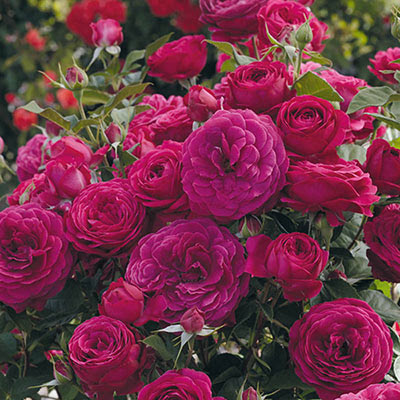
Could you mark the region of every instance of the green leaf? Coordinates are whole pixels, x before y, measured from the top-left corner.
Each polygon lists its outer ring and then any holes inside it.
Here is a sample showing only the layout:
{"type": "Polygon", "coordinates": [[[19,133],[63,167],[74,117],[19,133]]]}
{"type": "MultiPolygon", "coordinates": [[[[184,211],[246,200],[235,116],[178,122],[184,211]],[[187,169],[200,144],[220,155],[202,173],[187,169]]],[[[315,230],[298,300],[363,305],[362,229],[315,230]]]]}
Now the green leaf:
{"type": "Polygon", "coordinates": [[[70,128],[70,122],[68,121],[57,112],[54,110],[50,108],[43,109],[34,101],[32,101],[27,104],[18,108],[21,108],[31,112],[39,115],[57,124],[63,128],[67,130],[71,129],[70,128]]]}
{"type": "Polygon", "coordinates": [[[54,297],[48,300],[45,307],[48,310],[54,313],[68,313],[76,311],[84,301],[84,299],[79,283],[75,280],[71,279],[67,281],[67,282],[63,290],[54,297]]]}
{"type": "Polygon", "coordinates": [[[223,42],[210,40],[206,40],[206,42],[211,44],[216,47],[219,51],[232,57],[234,56],[235,47],[230,43],[228,42],[223,42]]]}
{"type": "Polygon", "coordinates": [[[163,359],[167,361],[171,360],[174,356],[168,351],[166,346],[163,340],[157,335],[151,335],[141,341],[158,352],[163,359]]]}
{"type": "Polygon", "coordinates": [[[324,287],[332,298],[332,299],[345,298],[361,298],[357,292],[350,284],[345,281],[341,279],[335,279],[324,282],[324,287]]]}
{"type": "Polygon", "coordinates": [[[24,332],[29,333],[31,332],[33,327],[30,319],[26,314],[25,312],[21,313],[16,313],[13,309],[9,308],[8,307],[7,312],[7,313],[10,319],[14,322],[18,329],[19,329],[24,332]]]}
{"type": "Polygon", "coordinates": [[[84,128],[88,126],[97,125],[95,126],[99,125],[100,121],[101,120],[95,119],[84,119],[86,120],[81,120],[74,126],[72,130],[74,133],[78,133],[80,131],[84,128]]]}
{"type": "Polygon", "coordinates": [[[342,259],[352,259],[354,258],[352,254],[348,249],[340,247],[331,247],[329,251],[331,257],[341,258],[342,259]]]}
{"type": "Polygon", "coordinates": [[[173,34],[173,32],[170,33],[165,35],[159,38],[153,42],[148,45],[145,50],[145,58],[146,60],[161,47],[170,40],[170,39],[173,34]]]}
{"type": "Polygon", "coordinates": [[[393,351],[397,356],[400,355],[400,339],[398,335],[393,328],[389,327],[391,336],[393,343],[393,351]]]}
{"type": "Polygon", "coordinates": [[[214,385],[227,381],[227,380],[232,378],[239,377],[242,375],[240,369],[239,369],[235,366],[231,366],[224,371],[212,381],[214,385]]]}
{"type": "Polygon", "coordinates": [[[366,155],[367,149],[362,146],[352,143],[345,143],[347,144],[343,144],[337,148],[337,153],[339,157],[347,161],[358,160],[362,165],[365,161],[366,159],[366,155]]]}
{"type": "Polygon", "coordinates": [[[300,77],[295,83],[295,87],[298,96],[305,95],[310,95],[330,101],[344,101],[341,95],[327,82],[316,74],[310,71],[308,71],[300,77]]]}
{"type": "Polygon", "coordinates": [[[234,51],[234,58],[237,64],[240,65],[247,65],[257,61],[256,59],[248,56],[239,54],[236,50],[235,48],[234,51]]]}
{"type": "Polygon", "coordinates": [[[394,362],[393,364],[393,368],[394,374],[397,380],[400,381],[400,357],[397,357],[394,362]]]}
{"type": "Polygon", "coordinates": [[[104,92],[92,89],[84,89],[83,92],[82,99],[82,103],[86,105],[90,105],[103,104],[107,103],[110,99],[110,95],[104,92]]]}
{"type": "Polygon", "coordinates": [[[387,297],[382,293],[378,291],[372,290],[364,290],[359,293],[362,299],[367,302],[382,319],[387,323],[391,325],[396,321],[400,321],[400,308],[392,300],[387,297]]]}
{"type": "Polygon", "coordinates": [[[144,58],[145,56],[145,50],[133,50],[127,55],[124,66],[121,72],[123,74],[129,72],[136,61],[144,58]]]}
{"type": "Polygon", "coordinates": [[[372,113],[366,113],[366,115],[370,115],[374,117],[378,120],[382,122],[383,122],[389,126],[394,128],[400,130],[400,121],[397,120],[380,114],[372,113]]]}
{"type": "Polygon", "coordinates": [[[377,290],[381,291],[385,296],[391,299],[391,285],[389,282],[377,280],[373,280],[375,281],[371,284],[370,289],[377,290]]]}
{"type": "Polygon", "coordinates": [[[310,387],[301,381],[301,379],[295,374],[294,370],[288,369],[280,371],[271,377],[266,386],[263,386],[263,391],[272,391],[278,389],[291,389],[295,387],[306,389],[310,389],[310,387]]]}
{"type": "Polygon", "coordinates": [[[328,65],[330,68],[333,64],[332,61],[329,59],[323,56],[319,53],[318,52],[305,50],[304,53],[310,57],[310,60],[306,60],[308,61],[312,61],[318,63],[322,65],[328,65]]]}
{"type": "Polygon", "coordinates": [[[231,72],[235,71],[236,67],[236,63],[235,63],[234,59],[230,58],[225,61],[224,62],[221,67],[221,72],[231,72]]]}
{"type": "Polygon", "coordinates": [[[4,333],[0,333],[0,363],[10,361],[17,350],[17,342],[13,334],[12,334],[8,332],[4,333]]]}
{"type": "Polygon", "coordinates": [[[120,109],[116,109],[112,110],[111,115],[111,117],[116,124],[127,126],[133,118],[135,114],[135,110],[136,111],[134,106],[130,106],[125,108],[120,109]]]}
{"type": "Polygon", "coordinates": [[[12,387],[11,392],[11,396],[12,400],[24,400],[28,397],[34,396],[37,393],[38,389],[34,387],[39,385],[47,379],[48,377],[29,376],[29,377],[20,378],[15,381],[12,387]]]}
{"type": "Polygon", "coordinates": [[[357,111],[365,108],[371,106],[382,106],[386,104],[389,100],[391,96],[396,93],[392,88],[386,87],[377,87],[365,88],[359,91],[353,98],[347,110],[347,114],[351,114],[357,111]]]}

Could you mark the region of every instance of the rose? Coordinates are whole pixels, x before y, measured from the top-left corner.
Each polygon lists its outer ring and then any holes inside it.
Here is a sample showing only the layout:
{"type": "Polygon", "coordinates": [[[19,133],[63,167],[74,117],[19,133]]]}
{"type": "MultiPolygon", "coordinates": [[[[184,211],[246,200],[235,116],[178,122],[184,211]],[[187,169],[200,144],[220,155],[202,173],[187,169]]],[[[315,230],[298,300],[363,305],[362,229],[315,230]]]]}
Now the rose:
{"type": "Polygon", "coordinates": [[[104,133],[107,138],[108,142],[111,144],[116,142],[120,142],[122,139],[122,135],[121,130],[119,126],[113,122],[107,127],[107,128],[104,133]]]}
{"type": "Polygon", "coordinates": [[[129,181],[137,198],[146,207],[163,209],[170,213],[180,211],[188,210],[188,200],[186,195],[183,191],[181,180],[182,156],[182,144],[171,141],[166,141],[159,147],[148,153],[132,165],[129,171],[129,181]]]}
{"type": "Polygon", "coordinates": [[[328,222],[332,226],[338,226],[344,222],[343,211],[349,211],[362,214],[368,216],[372,216],[370,208],[373,203],[379,200],[379,197],[375,195],[377,189],[373,185],[369,175],[363,172],[356,162],[347,162],[341,159],[339,163],[334,165],[324,164],[314,164],[308,161],[298,161],[292,163],[286,176],[287,180],[287,184],[284,189],[284,194],[281,200],[290,207],[298,211],[304,212],[316,212],[320,211],[325,212],[328,222]]]}
{"type": "Polygon", "coordinates": [[[291,33],[299,28],[302,24],[308,20],[313,36],[312,41],[305,48],[314,51],[321,52],[324,48],[322,41],[328,38],[326,34],[327,26],[325,23],[321,22],[303,5],[295,1],[279,0],[270,0],[265,6],[260,9],[257,15],[258,23],[258,38],[266,45],[271,44],[266,32],[266,25],[271,36],[280,41],[285,41],[291,44],[291,33]]]}
{"type": "Polygon", "coordinates": [[[199,333],[203,329],[204,323],[204,313],[201,311],[196,307],[192,307],[192,308],[188,310],[185,312],[180,320],[180,324],[185,331],[185,332],[190,333],[199,333]]]}
{"type": "Polygon", "coordinates": [[[375,54],[375,58],[370,60],[372,67],[368,66],[369,71],[373,73],[378,79],[384,82],[391,84],[396,84],[398,83],[394,76],[396,71],[400,70],[400,64],[392,62],[400,58],[400,50],[399,46],[394,48],[389,48],[384,51],[379,51],[375,54]]]}
{"type": "Polygon", "coordinates": [[[56,72],[52,70],[46,70],[42,76],[43,80],[43,82],[46,88],[51,88],[53,87],[52,83],[58,79],[58,76],[56,72]]]}
{"type": "Polygon", "coordinates": [[[15,127],[22,131],[26,131],[30,129],[32,126],[37,124],[38,122],[38,115],[31,112],[21,108],[22,109],[16,109],[13,113],[13,123],[15,127]]]}
{"type": "Polygon", "coordinates": [[[283,187],[288,166],[288,160],[282,142],[272,121],[268,116],[258,117],[252,110],[222,110],[217,112],[201,127],[192,133],[185,142],[183,148],[183,156],[182,179],[183,188],[189,199],[191,210],[200,215],[212,216],[219,221],[229,221],[238,219],[262,206],[268,201],[283,187]]]}
{"type": "Polygon", "coordinates": [[[185,312],[194,306],[204,313],[205,322],[211,326],[218,326],[226,322],[232,322],[234,317],[233,313],[242,297],[247,294],[249,278],[244,272],[244,261],[243,248],[237,238],[232,235],[226,228],[220,227],[210,219],[204,219],[180,220],[176,221],[154,233],[148,235],[141,239],[132,252],[125,276],[126,281],[139,287],[144,293],[162,297],[165,301],[167,307],[160,318],[169,323],[178,323],[185,312]]]}
{"type": "Polygon", "coordinates": [[[181,10],[179,10],[177,16],[174,20],[174,25],[185,33],[198,33],[203,26],[203,23],[199,20],[201,13],[201,11],[198,4],[195,4],[190,1],[186,1],[183,6],[181,10]]]}
{"type": "Polygon", "coordinates": [[[146,213],[143,205],[138,202],[127,180],[119,179],[114,179],[109,181],[91,184],[81,191],[74,200],[71,208],[65,217],[66,233],[76,250],[90,254],[95,254],[107,258],[127,255],[143,233],[146,227],[146,213]]]}
{"type": "Polygon", "coordinates": [[[59,140],[52,144],[50,150],[51,155],[51,159],[61,161],[65,163],[84,163],[90,165],[92,161],[93,157],[93,153],[90,147],[85,144],[81,139],[74,137],[68,136],[64,136],[59,140]]]}
{"type": "Polygon", "coordinates": [[[380,139],[376,139],[368,149],[366,161],[363,165],[363,169],[370,174],[372,181],[377,187],[380,193],[388,195],[400,195],[400,150],[390,146],[390,145],[386,140],[380,139]]]}
{"type": "Polygon", "coordinates": [[[166,17],[174,13],[183,9],[190,0],[146,0],[148,4],[153,15],[160,17],[166,17]]]}
{"type": "Polygon", "coordinates": [[[367,303],[361,300],[349,298],[343,298],[315,305],[301,319],[296,321],[290,330],[289,341],[289,350],[290,356],[295,366],[295,371],[302,381],[314,387],[322,400],[332,400],[347,392],[360,390],[371,384],[380,382],[391,367],[393,351],[393,345],[389,329],[382,320],[367,303]]]}
{"type": "Polygon", "coordinates": [[[219,107],[218,102],[214,95],[213,91],[203,86],[197,85],[193,85],[190,89],[188,93],[184,98],[185,105],[188,107],[187,109],[189,117],[194,121],[203,122],[210,118],[213,113],[217,111],[219,107]]]}
{"type": "Polygon", "coordinates": [[[91,23],[90,26],[92,30],[92,41],[96,47],[101,47],[115,46],[122,43],[123,39],[122,27],[120,25],[118,21],[108,18],[110,19],[101,19],[95,23],[91,23]]]}
{"type": "Polygon", "coordinates": [[[21,182],[28,179],[32,178],[38,171],[40,166],[49,160],[49,156],[47,152],[49,145],[48,140],[45,135],[37,134],[27,141],[24,146],[19,147],[16,161],[17,167],[17,174],[18,178],[21,182]]]}
{"type": "Polygon", "coordinates": [[[36,29],[31,28],[27,33],[24,38],[27,43],[35,49],[35,50],[40,51],[44,50],[46,43],[46,39],[42,37],[37,29],[36,29]]]}
{"type": "Polygon", "coordinates": [[[312,96],[305,95],[295,97],[280,106],[277,118],[276,123],[284,142],[286,149],[296,154],[319,161],[322,158],[329,152],[336,153],[335,148],[344,142],[346,133],[349,128],[349,117],[342,111],[335,109],[331,103],[325,100],[312,96]]]}
{"type": "Polygon", "coordinates": [[[399,242],[400,214],[400,204],[392,204],[385,207],[382,212],[364,225],[364,235],[365,241],[369,247],[367,254],[369,260],[369,264],[372,268],[372,274],[377,279],[392,282],[400,282],[400,246],[399,242]]]}
{"type": "Polygon", "coordinates": [[[19,313],[30,307],[39,310],[43,309],[47,300],[61,291],[70,273],[73,263],[73,258],[63,228],[62,218],[53,212],[45,210],[36,204],[27,204],[19,206],[12,206],[0,212],[0,301],[9,306],[19,313]]]}
{"type": "Polygon", "coordinates": [[[400,397],[400,384],[391,382],[384,384],[374,384],[370,385],[356,394],[352,393],[343,394],[336,400],[393,400],[400,397]]]}
{"type": "Polygon", "coordinates": [[[219,397],[212,397],[211,382],[207,375],[202,372],[185,368],[180,370],[170,370],[166,372],[157,379],[143,388],[139,393],[138,400],[156,400],[160,399],[167,400],[186,400],[191,399],[212,400],[223,399],[219,397]]]}
{"type": "Polygon", "coordinates": [[[150,69],[148,73],[150,76],[157,77],[167,82],[172,82],[175,80],[181,80],[193,77],[199,74],[206,64],[207,56],[207,48],[204,35],[196,35],[194,36],[185,36],[175,41],[167,43],[160,48],[148,58],[147,62],[150,69]]]}
{"type": "Polygon", "coordinates": [[[4,141],[2,137],[0,137],[0,155],[3,153],[4,149],[4,141]]]}
{"type": "Polygon", "coordinates": [[[127,324],[133,323],[142,316],[144,308],[144,297],[142,291],[137,287],[128,283],[121,278],[116,281],[111,283],[107,291],[102,294],[101,304],[98,305],[100,315],[105,315],[112,318],[117,319],[127,324]]]}
{"type": "Polygon", "coordinates": [[[275,277],[278,283],[282,286],[284,298],[290,301],[300,301],[312,298],[318,294],[322,287],[322,282],[318,280],[318,276],[323,270],[328,262],[329,252],[322,250],[319,244],[307,234],[295,232],[294,233],[282,234],[276,239],[271,241],[269,237],[262,235],[249,238],[246,243],[246,247],[248,252],[248,257],[245,270],[253,276],[270,278],[275,277]]]}
{"type": "MultiPolygon", "coordinates": [[[[123,143],[123,150],[127,151],[133,148],[132,154],[137,158],[141,158],[149,152],[155,149],[155,145],[151,142],[149,138],[152,133],[148,127],[144,126],[140,126],[137,128],[129,128],[129,131],[123,143]]],[[[127,169],[129,169],[129,165],[127,169]]]]}
{"type": "Polygon", "coordinates": [[[137,330],[128,328],[123,322],[104,316],[98,316],[85,321],[76,328],[69,342],[69,357],[71,366],[78,377],[85,392],[92,398],[97,394],[97,400],[112,400],[114,391],[119,395],[123,395],[138,392],[143,385],[140,378],[142,372],[145,367],[147,351],[145,345],[140,342],[141,337],[137,330]]]}
{"type": "Polygon", "coordinates": [[[233,72],[227,74],[227,82],[226,100],[229,105],[234,108],[249,108],[257,113],[264,112],[290,98],[291,94],[289,87],[292,81],[285,65],[278,61],[273,62],[263,61],[240,66],[233,72]]]}
{"type": "Polygon", "coordinates": [[[57,99],[59,102],[62,108],[67,109],[78,109],[79,105],[77,100],[74,96],[73,92],[67,89],[62,88],[57,90],[56,95],[57,99]]]}
{"type": "Polygon", "coordinates": [[[58,136],[61,131],[63,128],[57,124],[53,122],[48,120],[47,122],[46,120],[45,127],[46,133],[51,137],[58,136]]]}
{"type": "Polygon", "coordinates": [[[200,0],[199,4],[202,13],[200,19],[204,23],[210,25],[209,29],[213,32],[212,36],[213,40],[235,42],[241,39],[249,37],[257,32],[256,23],[257,25],[257,13],[262,6],[267,4],[268,0],[247,0],[238,2],[237,0],[200,0]]]}

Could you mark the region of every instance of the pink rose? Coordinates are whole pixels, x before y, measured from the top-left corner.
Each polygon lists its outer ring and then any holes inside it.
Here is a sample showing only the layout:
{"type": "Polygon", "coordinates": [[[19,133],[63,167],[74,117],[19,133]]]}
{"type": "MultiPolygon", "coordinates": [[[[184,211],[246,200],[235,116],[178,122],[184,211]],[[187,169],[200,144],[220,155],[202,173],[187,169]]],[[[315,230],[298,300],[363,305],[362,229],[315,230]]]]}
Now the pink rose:
{"type": "Polygon", "coordinates": [[[138,392],[143,385],[141,381],[141,374],[146,365],[146,359],[147,353],[145,345],[141,341],[142,337],[137,330],[128,328],[123,322],[104,316],[98,316],[85,321],[76,328],[69,342],[69,355],[70,363],[86,394],[92,398],[97,394],[97,400],[112,400],[115,391],[119,396],[138,392]]]}
{"type": "Polygon", "coordinates": [[[242,400],[258,400],[259,398],[256,391],[253,387],[251,387],[244,391],[242,395],[242,400]]]}
{"type": "Polygon", "coordinates": [[[370,262],[369,264],[372,268],[373,276],[377,279],[392,282],[400,282],[400,248],[398,239],[399,235],[398,230],[400,226],[400,204],[390,204],[383,209],[378,215],[364,225],[364,237],[366,244],[370,247],[367,251],[367,255],[370,262]]]}
{"type": "Polygon", "coordinates": [[[233,108],[249,108],[255,112],[259,113],[267,111],[274,106],[283,102],[291,97],[292,93],[288,86],[291,84],[291,78],[287,70],[286,65],[278,61],[273,62],[263,61],[240,66],[233,72],[227,74],[227,81],[226,102],[233,108]]]}
{"type": "Polygon", "coordinates": [[[326,213],[328,223],[332,226],[338,226],[344,222],[343,211],[349,211],[362,214],[368,216],[372,216],[370,208],[373,203],[379,200],[379,197],[375,195],[377,188],[373,185],[369,175],[363,172],[356,162],[347,162],[341,159],[339,163],[334,165],[324,164],[314,164],[308,161],[301,161],[292,163],[286,176],[287,180],[287,184],[284,190],[284,195],[281,200],[287,204],[287,206],[304,213],[321,211],[326,213]]]}
{"type": "Polygon", "coordinates": [[[122,135],[120,127],[116,124],[115,123],[111,123],[107,128],[104,133],[107,138],[108,142],[111,144],[116,142],[120,142],[122,139],[122,135]]]}
{"type": "Polygon", "coordinates": [[[138,400],[156,400],[160,399],[167,400],[187,400],[189,399],[214,400],[218,399],[212,396],[211,385],[211,381],[205,373],[185,368],[180,370],[170,370],[166,372],[157,379],[143,388],[139,393],[138,400]]]}
{"type": "Polygon", "coordinates": [[[336,153],[336,147],[343,143],[346,133],[349,128],[349,118],[344,112],[335,109],[331,103],[325,100],[312,96],[299,96],[293,98],[280,106],[276,122],[277,126],[285,144],[285,148],[291,152],[309,159],[320,161],[326,153],[331,152],[336,153]]]}
{"type": "Polygon", "coordinates": [[[306,234],[295,232],[296,233],[282,234],[276,239],[272,241],[269,237],[262,235],[252,237],[247,240],[246,246],[248,253],[248,257],[245,270],[253,276],[270,278],[275,277],[278,283],[282,286],[284,297],[291,302],[309,299],[317,295],[320,291],[322,287],[322,282],[317,279],[328,262],[329,252],[322,250],[319,243],[306,234]]]}
{"type": "Polygon", "coordinates": [[[265,25],[267,25],[270,34],[279,41],[285,41],[290,43],[290,37],[291,33],[298,29],[308,19],[313,35],[313,39],[305,48],[314,51],[321,52],[324,48],[322,41],[328,38],[326,34],[327,29],[327,25],[319,20],[303,5],[298,2],[283,0],[270,0],[265,6],[260,9],[257,16],[258,20],[258,35],[260,40],[266,44],[270,44],[266,31],[265,25]]]}
{"type": "Polygon", "coordinates": [[[116,281],[111,283],[107,291],[103,293],[99,310],[100,315],[105,315],[112,318],[117,319],[127,324],[134,324],[136,320],[142,316],[144,308],[144,297],[142,292],[139,288],[124,281],[122,277],[116,281]]]}
{"type": "Polygon", "coordinates": [[[314,387],[322,400],[333,400],[345,393],[365,388],[371,384],[380,382],[391,367],[393,351],[393,345],[389,329],[375,311],[364,301],[350,298],[342,298],[337,300],[326,302],[313,306],[301,319],[296,321],[290,330],[289,347],[290,356],[295,366],[295,371],[302,381],[314,387]]]}
{"type": "Polygon", "coordinates": [[[391,147],[387,141],[382,139],[375,139],[367,151],[367,158],[363,166],[363,169],[370,174],[373,184],[377,186],[379,192],[383,194],[396,196],[400,195],[400,150],[394,147],[391,147]]]}
{"type": "Polygon", "coordinates": [[[64,88],[62,88],[57,90],[56,95],[57,99],[63,109],[78,109],[79,104],[72,91],[64,88]]]}
{"type": "Polygon", "coordinates": [[[91,184],[84,189],[80,193],[74,200],[71,208],[65,216],[66,234],[76,250],[90,254],[95,254],[107,258],[127,255],[143,234],[146,227],[146,214],[144,206],[138,202],[127,180],[119,179],[114,179],[110,181],[91,184]]]}
{"type": "Polygon", "coordinates": [[[348,393],[344,394],[335,400],[394,400],[400,397],[400,384],[391,382],[386,384],[382,383],[374,384],[370,385],[356,394],[352,393],[348,393]]]}
{"type": "Polygon", "coordinates": [[[400,63],[391,62],[400,58],[400,50],[399,46],[394,48],[389,48],[384,51],[378,51],[376,54],[374,59],[370,59],[372,66],[368,66],[369,71],[373,73],[378,79],[384,82],[391,84],[396,84],[398,83],[394,76],[396,71],[400,70],[400,63]]]}
{"type": "Polygon", "coordinates": [[[93,155],[91,148],[78,138],[73,137],[69,136],[65,136],[51,145],[50,151],[51,155],[51,159],[55,160],[59,160],[65,163],[84,163],[90,165],[92,161],[93,155]]]}
{"type": "Polygon", "coordinates": [[[184,98],[185,105],[189,108],[187,110],[190,118],[195,121],[203,122],[210,118],[213,113],[217,111],[219,107],[218,102],[214,95],[213,91],[203,86],[197,85],[193,85],[190,89],[188,93],[184,98]]]}
{"type": "Polygon", "coordinates": [[[183,188],[189,198],[191,210],[200,215],[212,216],[219,221],[229,221],[238,219],[262,206],[268,201],[283,187],[288,166],[288,161],[282,141],[272,120],[267,116],[257,116],[252,110],[222,110],[217,112],[201,127],[192,133],[185,142],[183,148],[183,159],[182,178],[183,188]]]}
{"type": "Polygon", "coordinates": [[[195,35],[193,36],[185,36],[180,39],[168,43],[164,45],[148,58],[147,62],[150,69],[148,73],[150,76],[157,77],[167,82],[172,82],[176,80],[181,80],[193,77],[199,74],[206,64],[207,56],[207,46],[204,35],[195,35]]]}
{"type": "Polygon", "coordinates": [[[123,39],[122,27],[120,26],[119,22],[113,19],[101,19],[95,23],[91,23],[90,26],[92,30],[92,41],[96,47],[106,47],[111,46],[118,45],[122,43],[123,39]]]}
{"type": "Polygon", "coordinates": [[[242,245],[225,227],[219,227],[213,220],[205,219],[178,220],[154,233],[145,236],[133,250],[125,277],[126,281],[139,287],[145,293],[163,298],[167,307],[160,318],[168,323],[178,323],[185,312],[194,306],[204,313],[205,322],[211,326],[218,326],[225,322],[232,322],[234,317],[233,313],[242,297],[246,295],[248,288],[249,276],[244,273],[244,258],[242,245]]]}
{"type": "Polygon", "coordinates": [[[189,209],[187,196],[183,191],[181,180],[182,156],[182,144],[171,141],[166,141],[159,147],[148,153],[132,165],[129,171],[129,181],[136,196],[143,205],[150,208],[158,208],[170,213],[180,211],[184,211],[189,209]]]}
{"type": "Polygon", "coordinates": [[[268,3],[268,0],[246,0],[242,1],[232,0],[200,0],[199,4],[202,13],[199,19],[204,23],[210,25],[209,29],[213,32],[212,36],[213,40],[235,42],[252,35],[257,32],[257,13],[262,6],[268,3]]]}
{"type": "Polygon", "coordinates": [[[26,204],[19,206],[12,206],[0,212],[0,301],[14,309],[18,313],[24,311],[28,306],[41,311],[44,307],[47,299],[51,298],[61,291],[70,273],[73,263],[73,258],[69,248],[69,244],[64,232],[62,218],[54,212],[45,210],[36,204],[26,204]]]}

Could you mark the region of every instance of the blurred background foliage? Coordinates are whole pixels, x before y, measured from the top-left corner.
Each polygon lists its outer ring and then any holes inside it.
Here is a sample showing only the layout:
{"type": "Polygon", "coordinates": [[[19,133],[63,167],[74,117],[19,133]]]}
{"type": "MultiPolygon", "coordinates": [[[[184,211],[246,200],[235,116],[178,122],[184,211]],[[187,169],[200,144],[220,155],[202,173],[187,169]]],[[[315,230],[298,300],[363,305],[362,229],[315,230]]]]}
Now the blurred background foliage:
{"type": "MultiPolygon", "coordinates": [[[[7,104],[5,97],[9,93],[15,94],[24,103],[34,100],[45,106],[58,107],[54,89],[45,85],[43,77],[38,71],[58,71],[59,62],[64,70],[72,64],[72,57],[78,60],[85,61],[91,57],[92,49],[66,27],[65,20],[75,0],[0,0],[0,133],[6,144],[4,155],[11,164],[15,157],[18,146],[24,144],[29,137],[38,132],[38,128],[33,128],[26,132],[22,132],[15,128],[12,121],[12,112],[17,105],[7,104]],[[37,51],[23,39],[30,28],[36,28],[46,40],[46,48],[42,51],[37,51]]],[[[373,85],[378,83],[373,75],[366,68],[371,57],[379,50],[397,46],[399,42],[390,35],[390,11],[393,5],[398,4],[398,0],[316,0],[311,8],[317,17],[328,24],[331,38],[327,41],[324,55],[332,60],[335,68],[342,73],[363,78],[373,85]]],[[[152,15],[145,0],[131,0],[126,2],[128,10],[127,19],[124,25],[124,41],[122,47],[122,55],[134,49],[141,49],[157,38],[173,30],[175,40],[183,34],[172,25],[170,18],[158,18],[152,15]]],[[[177,84],[164,84],[159,81],[153,81],[157,93],[172,94],[183,94],[177,84]]],[[[211,48],[209,62],[203,73],[204,78],[212,76],[215,70],[215,54],[211,48]]],[[[9,185],[0,186],[0,196],[17,183],[10,175],[9,185]]]]}

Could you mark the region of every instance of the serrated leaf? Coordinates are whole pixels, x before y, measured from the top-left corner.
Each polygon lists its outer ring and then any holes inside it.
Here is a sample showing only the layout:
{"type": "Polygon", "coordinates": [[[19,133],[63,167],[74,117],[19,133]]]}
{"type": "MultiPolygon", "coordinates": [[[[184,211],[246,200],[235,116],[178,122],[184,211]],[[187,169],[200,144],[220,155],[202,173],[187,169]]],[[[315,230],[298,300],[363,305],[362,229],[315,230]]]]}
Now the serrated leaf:
{"type": "Polygon", "coordinates": [[[158,352],[163,359],[167,361],[171,360],[174,356],[168,351],[166,346],[163,340],[157,335],[151,335],[141,341],[158,352]]]}
{"type": "Polygon", "coordinates": [[[143,59],[145,56],[145,50],[133,50],[127,55],[124,66],[121,72],[121,73],[125,73],[130,71],[132,69],[132,65],[138,60],[143,59]]]}
{"type": "Polygon", "coordinates": [[[337,91],[327,82],[316,74],[310,71],[308,71],[300,77],[295,83],[295,87],[298,96],[305,95],[310,95],[330,101],[336,101],[340,102],[344,100],[337,91]]]}
{"type": "Polygon", "coordinates": [[[343,144],[337,148],[337,153],[339,157],[347,161],[358,160],[362,165],[365,161],[366,159],[366,155],[367,149],[362,146],[352,143],[345,143],[347,144],[343,144]]]}
{"type": "Polygon", "coordinates": [[[211,44],[216,47],[219,51],[232,57],[234,56],[235,47],[231,44],[232,43],[220,41],[206,40],[206,42],[211,44]]]}
{"type": "Polygon", "coordinates": [[[27,104],[23,106],[18,107],[39,115],[55,123],[65,129],[68,130],[70,129],[70,122],[68,121],[56,111],[54,109],[48,108],[44,109],[39,106],[35,101],[32,101],[27,104]]]}
{"type": "Polygon", "coordinates": [[[17,342],[13,334],[9,333],[10,332],[0,333],[0,363],[10,361],[17,350],[17,342]]]}
{"type": "Polygon", "coordinates": [[[387,323],[391,325],[396,321],[400,321],[400,308],[392,300],[387,297],[382,293],[378,291],[372,290],[364,290],[359,293],[361,298],[368,303],[381,318],[387,323]]]}
{"type": "Polygon", "coordinates": [[[389,126],[394,128],[400,130],[400,121],[396,121],[398,120],[379,114],[373,113],[366,113],[366,115],[370,115],[382,122],[383,122],[389,126]]]}
{"type": "Polygon", "coordinates": [[[219,72],[231,72],[235,71],[235,70],[237,66],[235,62],[232,58],[230,58],[225,61],[224,62],[221,66],[221,71],[219,72]]]}
{"type": "Polygon", "coordinates": [[[85,89],[83,90],[82,99],[82,103],[86,105],[106,104],[110,99],[111,96],[108,94],[97,90],[91,89],[85,89]]]}
{"type": "Polygon", "coordinates": [[[386,104],[389,100],[391,95],[396,93],[392,88],[386,87],[377,87],[365,88],[359,91],[353,98],[351,102],[348,107],[347,114],[351,114],[359,110],[372,106],[382,106],[386,104]]]}
{"type": "Polygon", "coordinates": [[[173,32],[170,33],[165,35],[159,38],[153,42],[148,45],[145,50],[145,58],[146,60],[161,47],[170,40],[170,39],[173,34],[173,32]]]}
{"type": "Polygon", "coordinates": [[[318,52],[305,50],[304,53],[310,57],[310,60],[306,60],[308,61],[312,61],[318,63],[322,65],[328,65],[330,68],[333,64],[332,61],[329,59],[323,56],[319,53],[318,52]]]}

